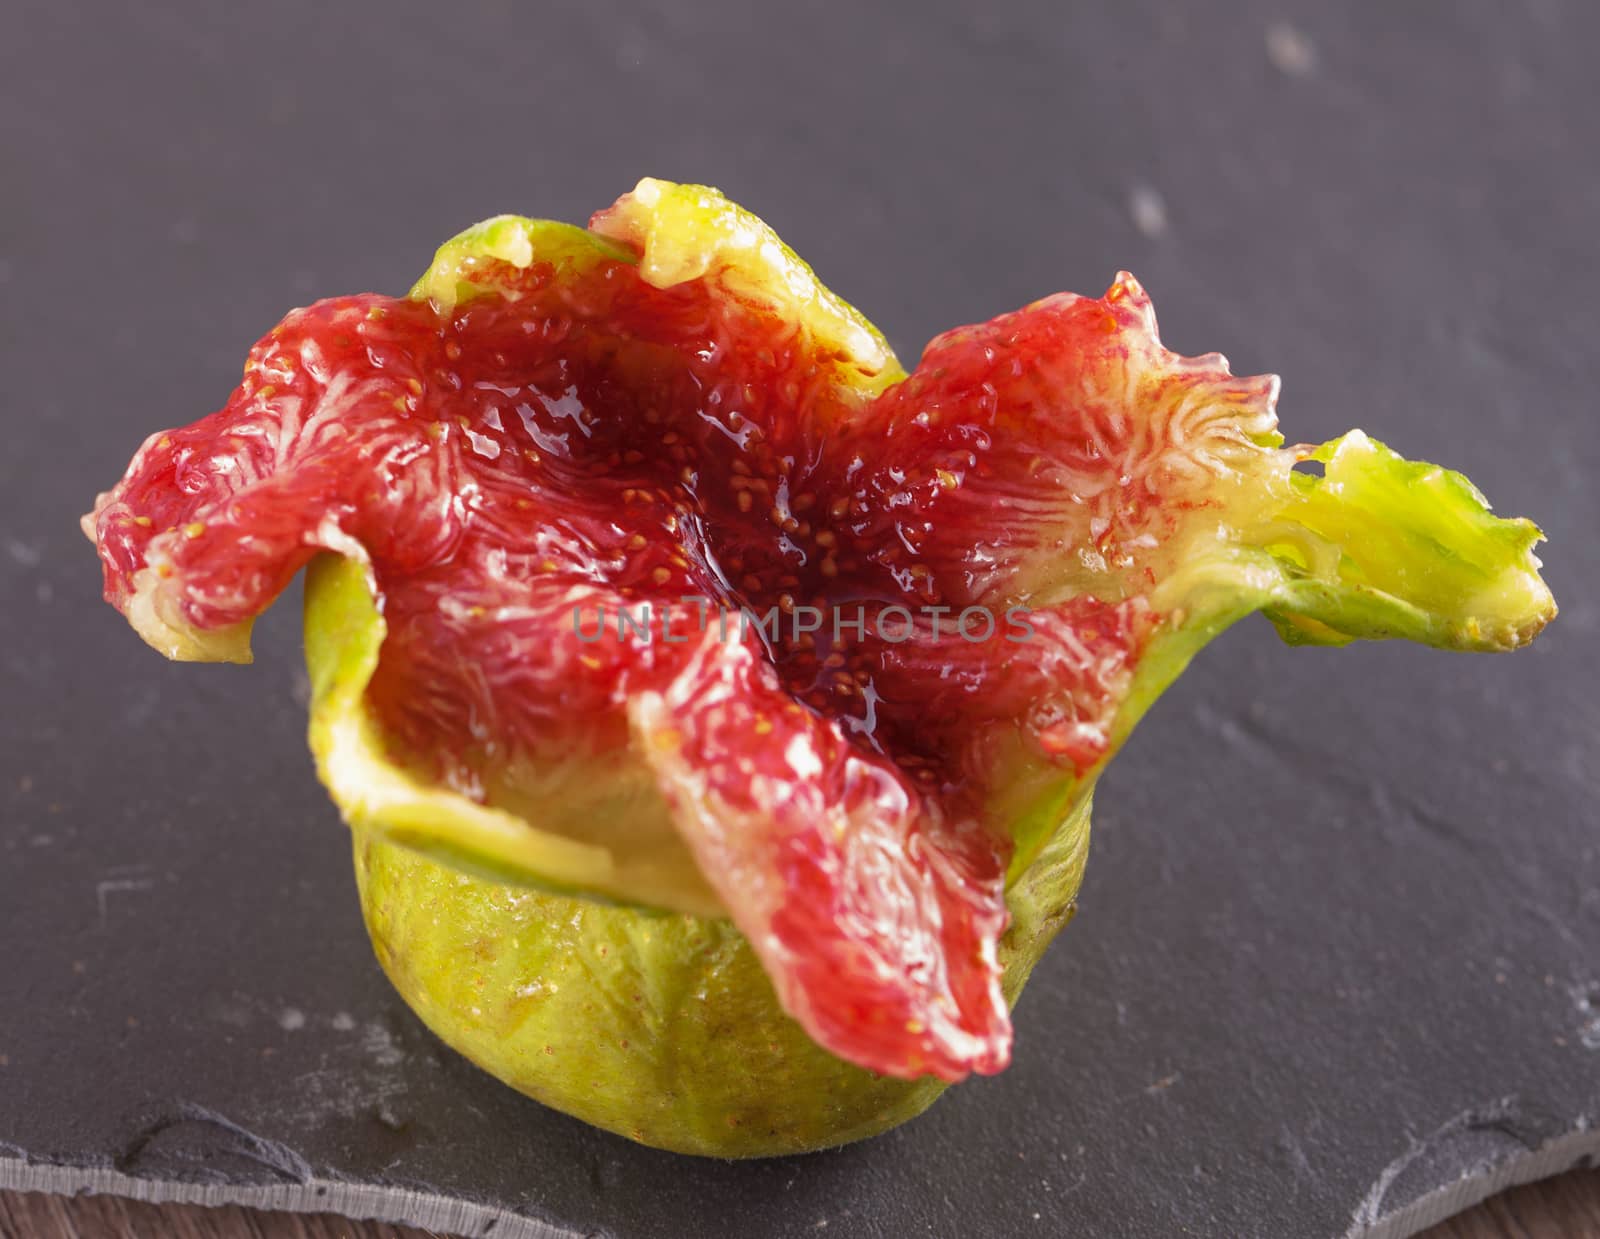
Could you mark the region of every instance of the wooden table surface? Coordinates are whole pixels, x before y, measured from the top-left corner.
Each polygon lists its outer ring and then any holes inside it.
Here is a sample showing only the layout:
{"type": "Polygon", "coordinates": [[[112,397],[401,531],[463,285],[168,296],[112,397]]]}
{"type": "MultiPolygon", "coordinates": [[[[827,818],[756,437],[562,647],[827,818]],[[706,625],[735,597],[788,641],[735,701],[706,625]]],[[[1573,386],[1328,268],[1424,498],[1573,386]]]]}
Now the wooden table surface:
{"type": "MultiPolygon", "coordinates": [[[[232,1206],[216,1208],[150,1204],[113,1197],[68,1198],[40,1193],[0,1192],[0,1239],[450,1239],[435,1232],[371,1222],[360,1223],[330,1214],[269,1213],[232,1206]]],[[[1600,1169],[1577,1171],[1508,1191],[1423,1233],[1422,1239],[1600,1239],[1600,1169]]]]}

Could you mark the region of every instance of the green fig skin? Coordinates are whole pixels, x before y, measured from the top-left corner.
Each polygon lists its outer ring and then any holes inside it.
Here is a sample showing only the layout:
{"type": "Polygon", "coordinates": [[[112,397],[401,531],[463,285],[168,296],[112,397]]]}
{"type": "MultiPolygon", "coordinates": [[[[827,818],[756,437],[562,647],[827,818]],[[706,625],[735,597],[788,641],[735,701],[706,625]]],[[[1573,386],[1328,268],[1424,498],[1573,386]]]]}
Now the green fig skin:
{"type": "MultiPolygon", "coordinates": [[[[784,1156],[845,1144],[884,1132],[924,1112],[948,1086],[934,1077],[905,1080],[876,1075],[828,1054],[783,1012],[750,944],[729,921],[604,904],[486,880],[357,829],[353,842],[362,910],[377,958],[397,991],[442,1041],[503,1082],[546,1105],[640,1143],[679,1153],[725,1158],[784,1156]]],[[[1089,805],[1084,803],[1007,892],[1012,921],[1000,944],[1006,999],[1013,1005],[1045,948],[1072,916],[1088,849],[1089,805]]]]}

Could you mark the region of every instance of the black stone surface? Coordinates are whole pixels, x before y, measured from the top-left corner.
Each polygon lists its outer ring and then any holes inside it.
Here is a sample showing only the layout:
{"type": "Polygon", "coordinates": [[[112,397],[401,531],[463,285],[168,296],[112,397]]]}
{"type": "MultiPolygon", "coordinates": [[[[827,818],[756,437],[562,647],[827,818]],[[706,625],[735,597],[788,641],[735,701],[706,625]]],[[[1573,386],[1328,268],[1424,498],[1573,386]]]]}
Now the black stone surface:
{"type": "Polygon", "coordinates": [[[1341,6],[1293,3],[1060,5],[651,3],[182,6],[11,0],[0,19],[0,591],[0,1182],[320,1204],[505,1233],[852,1235],[1332,1236],[1405,1232],[1508,1177],[1558,1170],[1600,1144],[1600,984],[1597,433],[1598,9],[1580,0],[1341,6]],[[295,601],[262,622],[254,669],[165,665],[98,598],[98,570],[75,522],[149,430],[190,420],[221,404],[251,342],[291,305],[336,292],[402,289],[453,230],[498,210],[582,219],[645,174],[714,182],[759,212],[912,356],[929,334],[1065,287],[1096,293],[1125,265],[1152,289],[1169,344],[1283,374],[1289,435],[1315,441],[1359,423],[1402,451],[1465,469],[1505,511],[1539,519],[1562,617],[1529,653],[1485,659],[1398,646],[1291,652],[1255,621],[1224,637],[1158,707],[1103,783],[1082,913],[1041,968],[1019,1012],[1016,1066],[958,1089],[918,1123],[844,1152],[743,1166],[690,1161],[634,1147],[522,1100],[439,1047],[391,994],[362,938],[343,832],[305,754],[295,601]]]}

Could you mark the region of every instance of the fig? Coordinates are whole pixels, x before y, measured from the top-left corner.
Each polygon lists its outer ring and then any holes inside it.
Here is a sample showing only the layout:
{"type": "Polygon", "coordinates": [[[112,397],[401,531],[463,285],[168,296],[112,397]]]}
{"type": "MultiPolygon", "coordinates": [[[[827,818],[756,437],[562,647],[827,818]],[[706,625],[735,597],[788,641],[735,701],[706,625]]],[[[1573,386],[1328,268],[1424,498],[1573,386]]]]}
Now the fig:
{"type": "Polygon", "coordinates": [[[1061,294],[935,339],[908,375],[876,328],[836,296],[763,223],[709,188],[646,180],[582,228],[503,215],[450,240],[406,297],[340,296],[291,313],[250,351],[242,382],[216,414],[151,437],[84,522],[103,563],[106,596],[153,647],[176,659],[248,661],[250,623],[304,567],[312,747],[319,774],[352,829],[361,902],[378,959],[403,997],[443,1040],[515,1088],[584,1120],[658,1147],[723,1157],[790,1153],[865,1137],[921,1112],[948,1083],[1006,1067],[1011,1009],[1033,964],[1075,908],[1096,779],[1144,712],[1208,639],[1257,610],[1292,644],[1400,637],[1447,649],[1513,650],[1555,616],[1528,520],[1498,518],[1464,476],[1405,459],[1358,430],[1320,446],[1285,447],[1276,425],[1276,376],[1234,377],[1220,354],[1184,358],[1163,348],[1146,292],[1125,272],[1098,298],[1061,294]]]}

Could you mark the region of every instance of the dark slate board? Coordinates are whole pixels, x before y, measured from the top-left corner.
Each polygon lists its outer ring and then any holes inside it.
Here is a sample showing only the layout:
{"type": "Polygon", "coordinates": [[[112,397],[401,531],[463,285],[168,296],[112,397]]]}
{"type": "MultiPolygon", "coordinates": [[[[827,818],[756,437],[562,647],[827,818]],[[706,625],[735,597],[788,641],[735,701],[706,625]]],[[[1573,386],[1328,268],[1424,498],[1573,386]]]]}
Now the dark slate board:
{"type": "Polygon", "coordinates": [[[605,0],[539,15],[520,3],[482,3],[449,24],[428,5],[115,6],[12,0],[0,29],[0,309],[5,445],[0,457],[0,692],[0,1183],[339,1208],[494,1234],[706,1235],[737,1217],[740,1234],[1401,1235],[1511,1179],[1556,1171],[1600,1149],[1600,883],[1597,879],[1597,435],[1597,13],[1584,0],[1345,6],[1234,3],[1225,19],[1178,4],[984,6],[908,2],[898,11],[605,0]],[[208,412],[235,382],[246,346],[289,306],[329,292],[403,288],[440,240],[475,217],[506,210],[580,219],[645,173],[712,181],[759,211],[912,355],[929,334],[1065,287],[1096,292],[1125,264],[1153,290],[1169,343],[1285,374],[1290,435],[1321,439],[1359,422],[1402,450],[1465,468],[1502,507],[1541,520],[1562,618],[1531,652],[1494,660],[1391,647],[1291,652],[1254,621],[1227,635],[1158,708],[1103,785],[1082,915],[1045,962],[1019,1012],[1018,1061],[1007,1075],[962,1087],[911,1127],[839,1153],[741,1166],[690,1161],[633,1147],[520,1099],[438,1046],[391,994],[362,939],[343,831],[311,776],[293,601],[262,624],[255,669],[165,666],[98,599],[97,571],[75,521],[148,431],[208,412]]]}

